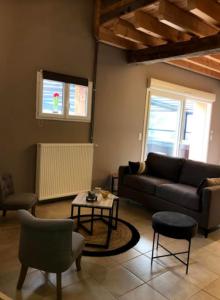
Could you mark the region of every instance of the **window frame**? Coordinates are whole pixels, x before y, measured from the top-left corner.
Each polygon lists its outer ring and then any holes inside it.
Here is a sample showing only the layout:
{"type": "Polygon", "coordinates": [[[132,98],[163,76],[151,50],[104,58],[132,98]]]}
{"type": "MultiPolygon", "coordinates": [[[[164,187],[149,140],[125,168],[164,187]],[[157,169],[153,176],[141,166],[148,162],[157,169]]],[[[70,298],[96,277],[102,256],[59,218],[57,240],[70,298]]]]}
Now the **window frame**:
{"type": "MultiPolygon", "coordinates": [[[[36,98],[36,119],[50,120],[67,121],[87,122],[87,123],[91,122],[91,116],[92,94],[92,82],[88,80],[88,87],[87,108],[87,115],[85,116],[70,115],[69,112],[69,108],[70,102],[69,98],[70,90],[70,85],[76,83],[69,83],[53,79],[44,78],[42,70],[37,72],[37,77],[36,98]],[[45,79],[55,81],[63,83],[63,114],[43,113],[42,109],[43,103],[43,80],[45,79]]],[[[75,85],[79,85],[81,84],[77,84],[75,85]]]]}
{"type": "MultiPolygon", "coordinates": [[[[154,78],[149,79],[151,80],[147,80],[147,85],[145,106],[144,115],[142,135],[141,155],[140,159],[144,161],[146,159],[146,155],[145,155],[147,151],[146,142],[148,138],[148,131],[150,108],[150,100],[152,95],[160,95],[165,97],[169,97],[175,99],[177,96],[182,104],[181,105],[181,117],[183,117],[183,111],[185,107],[185,103],[187,99],[194,101],[203,102],[210,105],[209,109],[208,107],[209,123],[207,129],[207,147],[205,155],[207,162],[209,150],[209,145],[208,140],[211,139],[211,131],[212,109],[212,105],[216,100],[216,94],[194,89],[164,81],[159,80],[154,78]]],[[[180,140],[183,136],[183,119],[181,118],[179,126],[180,140]]]]}

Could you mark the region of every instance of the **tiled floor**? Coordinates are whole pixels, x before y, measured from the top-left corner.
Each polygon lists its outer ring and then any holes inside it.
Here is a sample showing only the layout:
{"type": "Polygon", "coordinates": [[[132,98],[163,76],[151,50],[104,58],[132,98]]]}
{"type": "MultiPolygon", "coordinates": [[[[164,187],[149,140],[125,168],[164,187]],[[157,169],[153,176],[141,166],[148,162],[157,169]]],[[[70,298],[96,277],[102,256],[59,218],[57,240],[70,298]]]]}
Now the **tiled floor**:
{"type": "MultiPolygon", "coordinates": [[[[175,259],[168,257],[155,261],[151,270],[150,260],[152,241],[151,216],[145,209],[131,202],[121,199],[119,217],[126,220],[135,225],[141,235],[139,243],[132,249],[118,256],[97,258],[89,257],[82,257],[82,271],[76,272],[74,265],[63,274],[62,282],[63,290],[63,299],[90,300],[112,300],[116,299],[125,300],[162,300],[167,299],[184,300],[188,299],[195,300],[205,300],[220,299],[220,230],[210,233],[208,240],[199,234],[192,240],[192,253],[189,274],[185,276],[185,268],[175,259]]],[[[19,227],[16,213],[9,212],[6,218],[0,217],[0,290],[14,299],[24,300],[56,299],[56,291],[55,287],[56,281],[54,274],[47,276],[42,272],[30,269],[21,292],[16,292],[16,284],[18,277],[20,264],[17,258],[19,231],[19,227]]],[[[70,213],[70,201],[60,202],[42,205],[37,208],[37,216],[44,218],[67,218],[70,213]]],[[[172,250],[181,251],[187,246],[185,241],[177,241],[166,238],[160,238],[163,243],[172,250]]],[[[160,254],[165,250],[159,250],[160,254]]]]}

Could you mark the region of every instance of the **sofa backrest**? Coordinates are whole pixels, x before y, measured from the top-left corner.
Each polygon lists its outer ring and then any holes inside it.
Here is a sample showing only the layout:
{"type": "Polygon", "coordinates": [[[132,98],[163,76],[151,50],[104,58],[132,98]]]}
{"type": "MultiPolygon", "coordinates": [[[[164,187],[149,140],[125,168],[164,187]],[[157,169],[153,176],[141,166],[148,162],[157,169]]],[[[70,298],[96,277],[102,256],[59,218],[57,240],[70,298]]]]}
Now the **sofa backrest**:
{"type": "Polygon", "coordinates": [[[198,187],[202,180],[206,178],[215,178],[220,177],[220,166],[211,164],[204,163],[196,161],[190,160],[185,160],[184,164],[183,165],[179,181],[181,183],[193,186],[198,187]]]}
{"type": "Polygon", "coordinates": [[[147,169],[147,175],[163,178],[174,181],[174,182],[178,182],[182,167],[184,163],[184,159],[171,157],[154,153],[149,153],[146,161],[147,169]]]}

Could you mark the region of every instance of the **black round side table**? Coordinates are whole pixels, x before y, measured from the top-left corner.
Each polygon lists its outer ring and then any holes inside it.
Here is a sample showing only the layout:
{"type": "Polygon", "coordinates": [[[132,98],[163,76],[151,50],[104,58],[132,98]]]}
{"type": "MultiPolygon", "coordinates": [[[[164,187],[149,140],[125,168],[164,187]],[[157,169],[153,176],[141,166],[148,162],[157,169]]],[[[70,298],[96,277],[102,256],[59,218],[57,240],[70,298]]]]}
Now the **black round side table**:
{"type": "Polygon", "coordinates": [[[153,237],[153,241],[151,261],[151,266],[153,262],[153,259],[162,257],[173,256],[186,266],[186,274],[188,274],[189,262],[191,243],[191,239],[196,235],[198,227],[198,223],[191,217],[181,213],[169,211],[160,211],[162,212],[155,213],[152,217],[152,225],[154,232],[153,237]],[[159,234],[172,238],[177,239],[183,239],[188,241],[188,250],[181,252],[173,253],[159,243],[159,234]],[[156,236],[157,236],[156,248],[157,250],[159,245],[161,247],[170,254],[166,255],[154,256],[154,252],[156,236]],[[185,262],[176,255],[183,254],[187,254],[187,261],[185,262]]]}

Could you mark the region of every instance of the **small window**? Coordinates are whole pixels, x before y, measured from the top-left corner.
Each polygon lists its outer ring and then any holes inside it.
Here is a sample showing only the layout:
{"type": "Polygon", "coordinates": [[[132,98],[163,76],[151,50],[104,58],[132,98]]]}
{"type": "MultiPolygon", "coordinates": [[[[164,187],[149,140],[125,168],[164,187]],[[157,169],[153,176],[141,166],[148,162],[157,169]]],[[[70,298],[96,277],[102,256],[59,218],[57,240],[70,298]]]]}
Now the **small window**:
{"type": "Polygon", "coordinates": [[[51,72],[47,71],[41,71],[37,73],[37,118],[44,119],[70,120],[77,121],[81,121],[90,122],[91,109],[91,105],[92,83],[85,79],[51,72]]]}

